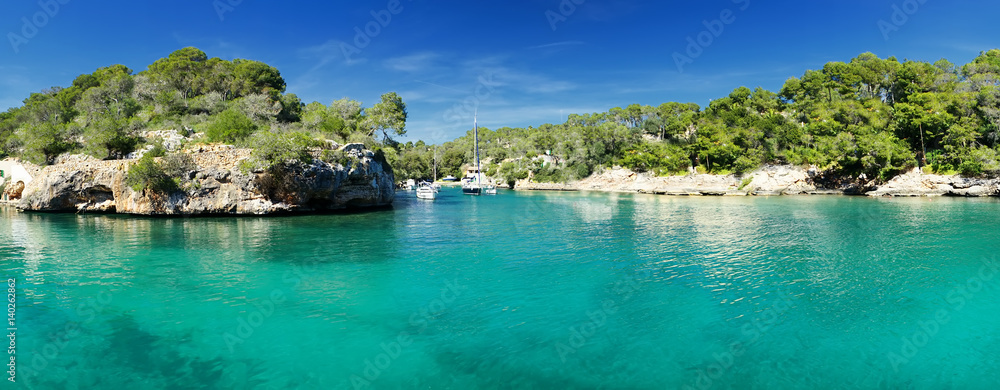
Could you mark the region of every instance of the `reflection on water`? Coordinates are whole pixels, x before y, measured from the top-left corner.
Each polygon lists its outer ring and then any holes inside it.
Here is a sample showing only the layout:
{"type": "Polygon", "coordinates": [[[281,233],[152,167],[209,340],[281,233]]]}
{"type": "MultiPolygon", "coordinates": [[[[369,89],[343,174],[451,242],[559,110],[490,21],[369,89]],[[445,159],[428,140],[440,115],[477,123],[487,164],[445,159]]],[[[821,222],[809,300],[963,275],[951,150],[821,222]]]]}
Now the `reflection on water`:
{"type": "Polygon", "coordinates": [[[503,192],[498,196],[470,197],[446,188],[433,203],[400,196],[394,210],[362,214],[273,218],[196,218],[156,219],[119,216],[23,214],[0,208],[0,270],[19,279],[21,376],[35,388],[356,388],[485,388],[648,389],[704,387],[700,378],[736,347],[740,353],[712,376],[710,388],[983,388],[1000,380],[992,366],[1000,357],[999,279],[978,279],[984,263],[1000,249],[995,239],[1000,203],[993,200],[822,198],[682,198],[613,194],[503,192]],[[894,367],[886,357],[941,309],[950,316],[906,363],[894,367]],[[974,293],[966,287],[971,277],[979,283],[974,293]]]}

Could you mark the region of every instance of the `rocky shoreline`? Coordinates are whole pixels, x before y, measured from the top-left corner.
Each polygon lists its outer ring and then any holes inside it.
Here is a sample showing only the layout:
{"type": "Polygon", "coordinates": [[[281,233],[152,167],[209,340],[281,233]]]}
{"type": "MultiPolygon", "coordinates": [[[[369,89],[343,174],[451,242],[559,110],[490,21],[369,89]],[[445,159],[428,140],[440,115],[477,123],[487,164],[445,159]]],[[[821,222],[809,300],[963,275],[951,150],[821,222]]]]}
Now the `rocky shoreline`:
{"type": "Polygon", "coordinates": [[[147,190],[136,191],[124,182],[129,168],[138,159],[103,161],[84,156],[73,156],[41,169],[37,176],[25,187],[14,205],[23,211],[97,213],[112,213],[157,216],[267,215],[297,213],[315,213],[359,210],[391,206],[395,194],[393,173],[387,163],[359,144],[350,144],[338,148],[346,158],[332,164],[316,158],[310,164],[298,163],[289,166],[283,178],[276,178],[265,172],[247,172],[240,168],[240,163],[250,157],[251,151],[227,146],[201,147],[186,152],[195,165],[182,180],[181,189],[168,194],[147,190]]]}
{"type": "MultiPolygon", "coordinates": [[[[395,195],[394,176],[387,163],[358,143],[337,147],[345,158],[332,164],[316,159],[310,164],[298,163],[291,166],[280,185],[285,190],[275,191],[275,179],[265,172],[245,172],[239,164],[251,156],[251,150],[219,145],[185,151],[194,163],[180,191],[164,194],[147,190],[135,191],[124,182],[129,168],[137,159],[103,161],[84,156],[63,156],[56,164],[41,168],[24,164],[35,178],[20,190],[19,199],[4,203],[25,211],[50,212],[111,213],[156,216],[266,215],[367,210],[391,206],[395,195]]],[[[1000,178],[967,178],[959,176],[924,174],[916,169],[880,185],[861,179],[830,178],[810,169],[791,166],[766,166],[744,176],[700,174],[661,177],[620,168],[606,169],[583,180],[566,183],[536,183],[529,180],[517,181],[514,190],[555,191],[588,191],[651,194],[671,196],[776,196],[799,195],[865,195],[871,197],[1000,197],[1000,178]]]]}
{"type": "Polygon", "coordinates": [[[622,168],[607,169],[582,180],[566,183],[536,183],[529,180],[518,181],[515,185],[515,190],[554,191],[586,191],[653,194],[672,196],[770,196],[793,195],[864,195],[872,197],[928,197],[943,196],[966,197],[983,197],[1000,196],[1000,178],[968,178],[957,176],[923,174],[916,170],[900,175],[881,185],[864,179],[829,178],[811,169],[789,166],[766,166],[743,176],[729,175],[694,174],[683,176],[658,177],[648,173],[638,173],[622,168]]]}

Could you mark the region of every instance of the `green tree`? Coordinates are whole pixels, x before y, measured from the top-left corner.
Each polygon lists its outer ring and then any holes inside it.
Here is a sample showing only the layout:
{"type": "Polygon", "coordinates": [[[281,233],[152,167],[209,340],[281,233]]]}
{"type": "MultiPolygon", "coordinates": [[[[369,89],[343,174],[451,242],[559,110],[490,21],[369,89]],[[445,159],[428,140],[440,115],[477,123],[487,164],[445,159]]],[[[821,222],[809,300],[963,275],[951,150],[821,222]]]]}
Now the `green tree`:
{"type": "Polygon", "coordinates": [[[289,123],[301,121],[301,118],[305,105],[297,95],[293,94],[284,94],[278,99],[281,106],[281,110],[277,116],[277,121],[289,123]]]}
{"type": "Polygon", "coordinates": [[[369,109],[365,110],[364,126],[368,129],[369,136],[376,137],[380,132],[384,142],[391,144],[394,142],[391,136],[402,136],[406,134],[405,128],[407,117],[406,105],[398,95],[394,91],[381,95],[381,101],[369,109]]]}
{"type": "Polygon", "coordinates": [[[349,130],[353,131],[357,129],[363,117],[362,102],[346,98],[339,99],[331,103],[330,108],[331,112],[336,115],[344,121],[349,130]]]}
{"type": "Polygon", "coordinates": [[[344,120],[332,112],[330,108],[318,102],[314,102],[305,106],[302,115],[302,123],[308,129],[314,130],[327,137],[338,141],[345,142],[350,133],[345,131],[346,127],[344,120]]]}
{"type": "Polygon", "coordinates": [[[18,142],[24,149],[22,157],[30,161],[39,164],[52,164],[58,155],[65,153],[77,147],[76,143],[71,141],[74,137],[75,130],[63,124],[54,124],[46,122],[29,124],[21,128],[18,134],[18,142]]]}
{"type": "Polygon", "coordinates": [[[171,153],[163,157],[161,165],[165,174],[173,178],[185,178],[191,172],[198,168],[192,157],[186,153],[171,153]]]}
{"type": "Polygon", "coordinates": [[[177,182],[166,174],[162,166],[150,155],[145,155],[136,162],[130,166],[125,178],[125,183],[137,192],[148,190],[156,193],[169,194],[179,189],[177,182]]]}
{"type": "Polygon", "coordinates": [[[955,117],[947,109],[949,102],[943,100],[944,96],[930,93],[920,93],[910,97],[907,103],[897,103],[894,107],[894,112],[896,117],[897,135],[901,138],[910,142],[913,148],[920,151],[921,158],[923,159],[927,149],[937,148],[942,138],[955,121],[955,117]]]}
{"type": "Polygon", "coordinates": [[[79,105],[82,111],[86,113],[89,121],[98,121],[103,117],[113,117],[117,119],[124,119],[134,116],[142,106],[131,96],[135,85],[133,76],[121,74],[103,81],[100,86],[91,88],[84,92],[79,105]]]}
{"type": "Polygon", "coordinates": [[[84,133],[85,144],[87,153],[98,158],[113,159],[119,159],[134,151],[140,140],[139,136],[129,128],[129,121],[108,117],[91,124],[87,127],[84,133]]]}
{"type": "Polygon", "coordinates": [[[168,57],[157,60],[148,67],[148,71],[153,77],[166,83],[174,89],[182,93],[185,99],[197,95],[201,80],[199,80],[204,69],[204,65],[208,58],[204,52],[194,47],[187,47],[171,53],[168,57]]]}
{"type": "Polygon", "coordinates": [[[209,141],[214,142],[235,143],[248,137],[258,130],[258,126],[244,114],[234,109],[229,109],[219,114],[208,126],[205,133],[209,141]]]}
{"type": "Polygon", "coordinates": [[[399,153],[398,161],[391,161],[397,180],[402,179],[425,179],[430,180],[433,176],[433,158],[425,147],[420,148],[412,147],[404,147],[399,153]]]}
{"type": "Polygon", "coordinates": [[[498,174],[501,180],[507,183],[512,189],[517,181],[525,179],[529,176],[529,171],[523,159],[516,161],[510,161],[502,163],[499,169],[498,174]]]}
{"type": "Polygon", "coordinates": [[[252,94],[263,94],[269,96],[272,100],[277,100],[280,94],[285,92],[286,84],[280,73],[276,68],[261,62],[242,59],[237,59],[232,62],[233,66],[232,77],[235,83],[234,93],[238,96],[248,96],[252,94]]]}
{"type": "Polygon", "coordinates": [[[18,125],[17,116],[18,109],[12,108],[4,112],[0,112],[0,158],[4,158],[11,154],[16,152],[16,145],[18,144],[16,134],[18,125]]]}
{"type": "Polygon", "coordinates": [[[309,149],[321,146],[321,142],[315,140],[307,134],[298,132],[292,133],[279,134],[268,131],[260,131],[252,135],[246,144],[253,146],[250,162],[252,168],[267,171],[281,169],[284,165],[295,162],[308,163],[314,159],[309,149]]]}
{"type": "Polygon", "coordinates": [[[628,149],[625,153],[621,163],[624,166],[637,172],[642,172],[653,171],[664,174],[681,172],[690,166],[690,162],[687,158],[687,154],[681,146],[674,144],[662,142],[643,142],[628,149]]]}
{"type": "Polygon", "coordinates": [[[462,167],[468,160],[464,148],[448,148],[443,154],[439,168],[440,175],[446,176],[450,175],[457,177],[463,177],[462,167]]]}

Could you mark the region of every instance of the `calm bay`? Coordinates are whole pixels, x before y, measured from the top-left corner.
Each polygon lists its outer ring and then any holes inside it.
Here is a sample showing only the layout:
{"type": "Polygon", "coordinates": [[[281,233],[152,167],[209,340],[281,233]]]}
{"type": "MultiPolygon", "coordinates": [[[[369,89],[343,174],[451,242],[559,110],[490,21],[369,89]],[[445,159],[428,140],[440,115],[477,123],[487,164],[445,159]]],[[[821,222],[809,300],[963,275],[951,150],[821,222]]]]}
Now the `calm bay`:
{"type": "Polygon", "coordinates": [[[32,389],[109,388],[523,389],[808,388],[986,388],[1000,382],[1000,240],[1000,201],[989,199],[874,199],[859,197],[692,198],[598,193],[502,192],[497,196],[470,197],[447,188],[431,203],[401,191],[392,210],[355,214],[256,218],[144,218],[114,215],[26,214],[3,208],[0,220],[0,277],[17,280],[17,382],[32,389]]]}

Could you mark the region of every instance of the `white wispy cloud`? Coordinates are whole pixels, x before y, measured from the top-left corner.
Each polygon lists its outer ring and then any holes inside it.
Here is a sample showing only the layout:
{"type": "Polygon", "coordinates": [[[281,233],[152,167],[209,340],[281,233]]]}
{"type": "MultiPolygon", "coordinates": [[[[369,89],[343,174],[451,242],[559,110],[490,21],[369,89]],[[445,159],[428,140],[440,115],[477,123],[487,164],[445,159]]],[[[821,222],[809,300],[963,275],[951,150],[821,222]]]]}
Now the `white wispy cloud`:
{"type": "Polygon", "coordinates": [[[534,84],[529,84],[525,87],[525,91],[529,93],[550,94],[564,92],[576,89],[576,84],[566,81],[543,80],[544,79],[534,84]]]}
{"type": "Polygon", "coordinates": [[[341,62],[345,65],[356,65],[366,63],[367,59],[362,57],[358,57],[357,54],[351,55],[350,47],[354,47],[349,44],[339,40],[329,40],[321,44],[302,48],[298,50],[299,56],[305,59],[317,61],[311,70],[317,70],[333,62],[341,62]]]}
{"type": "MultiPolygon", "coordinates": [[[[371,62],[384,70],[378,79],[355,79],[354,75],[372,72],[366,67],[335,66],[344,60],[339,41],[334,40],[299,50],[300,56],[315,60],[317,64],[289,84],[289,89],[307,89],[312,91],[337,90],[356,98],[376,96],[387,91],[395,91],[407,102],[409,114],[407,140],[421,139],[434,143],[446,142],[465,133],[472,125],[474,112],[478,109],[481,114],[480,125],[495,128],[506,126],[526,126],[530,124],[561,123],[567,115],[574,113],[604,111],[607,107],[582,107],[574,102],[582,101],[568,95],[582,88],[572,79],[560,74],[533,68],[522,57],[504,53],[463,57],[448,52],[418,51],[381,58],[369,57],[371,62]]],[[[578,45],[571,41],[539,45],[541,50],[578,45]]]]}
{"type": "MultiPolygon", "coordinates": [[[[986,51],[1000,47],[1000,45],[995,44],[988,44],[980,42],[978,43],[973,43],[962,41],[957,42],[941,41],[935,43],[935,46],[971,54],[977,56],[981,52],[986,51]]],[[[930,61],[934,61],[931,59],[924,59],[930,61]]]]}
{"type": "Polygon", "coordinates": [[[537,45],[526,48],[530,50],[542,49],[546,49],[559,48],[569,46],[573,46],[582,45],[585,43],[581,41],[560,41],[562,42],[557,42],[545,44],[537,45]]]}
{"type": "Polygon", "coordinates": [[[576,89],[577,85],[570,81],[555,79],[541,72],[503,67],[493,69],[493,77],[500,86],[509,88],[518,91],[534,94],[548,94],[564,92],[576,89]]]}
{"type": "Polygon", "coordinates": [[[469,58],[455,58],[449,55],[423,52],[397,57],[386,61],[385,66],[392,68],[407,64],[403,69],[398,69],[407,76],[417,77],[408,81],[402,89],[415,99],[403,98],[413,102],[408,126],[409,138],[441,143],[462,135],[471,128],[475,110],[480,112],[479,125],[493,128],[564,122],[567,115],[574,113],[603,111],[608,108],[584,107],[567,102],[566,94],[581,88],[575,81],[523,65],[516,57],[502,54],[469,58]]]}
{"type": "Polygon", "coordinates": [[[430,52],[423,52],[404,56],[391,58],[384,61],[384,66],[391,70],[410,73],[418,73],[433,70],[436,66],[435,62],[441,55],[430,52]]]}
{"type": "Polygon", "coordinates": [[[414,82],[419,83],[438,88],[439,89],[455,92],[461,93],[464,91],[459,90],[459,89],[442,85],[422,80],[414,80],[414,82]]]}
{"type": "Polygon", "coordinates": [[[303,64],[313,64],[292,80],[288,80],[288,91],[304,92],[318,88],[329,88],[329,78],[323,74],[323,70],[332,64],[340,64],[348,67],[366,63],[367,59],[362,57],[346,55],[343,48],[346,43],[338,40],[329,40],[321,44],[299,48],[295,52],[303,64]]]}
{"type": "Polygon", "coordinates": [[[416,90],[398,90],[397,93],[405,102],[410,102],[421,101],[427,98],[427,95],[424,91],[416,90]]]}

